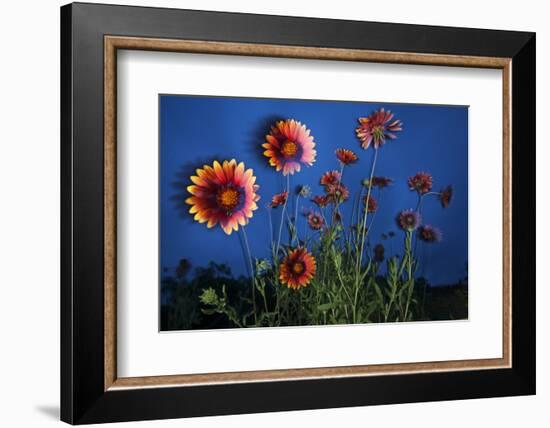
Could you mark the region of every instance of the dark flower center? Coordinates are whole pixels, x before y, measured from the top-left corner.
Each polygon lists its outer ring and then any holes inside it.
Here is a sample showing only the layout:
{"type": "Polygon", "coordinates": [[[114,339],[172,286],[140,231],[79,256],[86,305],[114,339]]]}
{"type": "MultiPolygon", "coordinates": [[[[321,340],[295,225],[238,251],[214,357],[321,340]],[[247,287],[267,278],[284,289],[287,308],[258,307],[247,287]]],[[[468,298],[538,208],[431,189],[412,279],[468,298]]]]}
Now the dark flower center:
{"type": "Polygon", "coordinates": [[[290,158],[294,158],[298,152],[299,148],[297,144],[293,141],[287,140],[282,144],[281,148],[281,152],[285,158],[289,159],[290,158]]]}
{"type": "Polygon", "coordinates": [[[373,136],[377,139],[381,139],[384,135],[384,127],[380,125],[375,125],[374,127],[373,125],[372,132],[373,136]]]}
{"type": "Polygon", "coordinates": [[[299,261],[296,261],[292,266],[292,271],[293,273],[298,275],[302,274],[305,270],[305,266],[303,262],[299,261]]]}
{"type": "Polygon", "coordinates": [[[224,187],[219,189],[216,196],[216,201],[219,206],[225,211],[229,214],[239,205],[240,199],[240,192],[236,189],[232,187],[224,187]]]}

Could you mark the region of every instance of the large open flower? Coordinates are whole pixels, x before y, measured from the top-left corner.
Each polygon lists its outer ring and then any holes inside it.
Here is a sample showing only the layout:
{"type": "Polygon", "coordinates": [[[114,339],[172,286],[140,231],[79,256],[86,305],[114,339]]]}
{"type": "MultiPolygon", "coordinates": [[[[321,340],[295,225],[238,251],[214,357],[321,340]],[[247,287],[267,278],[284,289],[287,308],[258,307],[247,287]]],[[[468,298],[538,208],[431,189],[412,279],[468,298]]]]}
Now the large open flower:
{"type": "Polygon", "coordinates": [[[283,259],[279,269],[280,273],[279,278],[282,283],[288,287],[296,290],[307,286],[315,275],[316,271],[316,262],[314,256],[308,252],[306,248],[299,247],[289,252],[289,254],[283,259]]]}
{"type": "Polygon", "coordinates": [[[383,107],[379,110],[374,112],[368,117],[361,117],[358,119],[359,125],[356,129],[356,134],[360,141],[362,149],[368,149],[372,142],[377,150],[380,146],[384,145],[387,139],[394,139],[398,137],[394,133],[402,130],[402,122],[399,120],[392,120],[394,116],[389,110],[385,111],[383,107]]]}
{"type": "Polygon", "coordinates": [[[410,190],[416,191],[420,194],[424,194],[428,192],[432,189],[433,183],[432,175],[428,173],[424,172],[419,172],[416,174],[408,178],[408,185],[410,190]]]}
{"type": "Polygon", "coordinates": [[[275,171],[282,171],[284,175],[293,174],[300,171],[302,164],[310,166],[315,162],[316,153],[314,139],[307,128],[299,122],[293,119],[289,119],[282,121],[278,121],[275,125],[271,127],[271,133],[265,136],[266,142],[262,146],[265,150],[264,155],[269,158],[269,164],[277,169],[275,171]]]}
{"type": "Polygon", "coordinates": [[[244,226],[253,215],[253,211],[257,209],[257,202],[260,198],[257,192],[259,186],[255,184],[256,179],[252,169],[245,169],[244,163],[237,164],[236,159],[229,161],[225,160],[222,164],[215,160],[212,166],[206,165],[196,170],[197,175],[189,177],[194,184],[187,187],[188,192],[193,196],[186,199],[186,203],[192,206],[188,211],[194,215],[194,219],[200,223],[207,223],[207,227],[211,228],[219,223],[224,232],[229,235],[234,231],[238,230],[239,225],[244,226]]]}

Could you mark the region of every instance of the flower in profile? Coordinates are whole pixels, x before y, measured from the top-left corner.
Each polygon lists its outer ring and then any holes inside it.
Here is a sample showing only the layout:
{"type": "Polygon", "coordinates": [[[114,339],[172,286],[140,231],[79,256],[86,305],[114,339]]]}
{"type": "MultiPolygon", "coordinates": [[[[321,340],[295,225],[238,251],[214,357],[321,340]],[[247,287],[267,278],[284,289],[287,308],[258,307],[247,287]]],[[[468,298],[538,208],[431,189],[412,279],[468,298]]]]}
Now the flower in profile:
{"type": "Polygon", "coordinates": [[[425,242],[430,243],[440,242],[442,239],[442,235],[441,231],[437,228],[430,225],[424,225],[419,229],[418,234],[420,239],[425,242]]]}
{"type": "Polygon", "coordinates": [[[321,214],[313,211],[308,214],[307,219],[309,226],[314,230],[320,230],[324,225],[324,220],[321,214]]]}
{"type": "Polygon", "coordinates": [[[283,259],[279,269],[280,273],[279,278],[281,282],[289,288],[296,290],[307,286],[315,275],[316,271],[316,262],[314,256],[308,252],[306,248],[299,247],[289,252],[290,253],[283,259]]]}
{"type": "Polygon", "coordinates": [[[450,204],[453,194],[453,189],[451,185],[450,185],[445,188],[439,193],[439,199],[443,208],[447,208],[450,204]]]}
{"type": "Polygon", "coordinates": [[[341,177],[341,173],[337,171],[333,170],[334,171],[329,171],[324,173],[321,178],[320,180],[320,184],[325,186],[338,184],[340,181],[341,177]]]}
{"type": "Polygon", "coordinates": [[[318,207],[322,208],[326,207],[329,203],[330,201],[327,195],[316,195],[312,200],[318,207]]]}
{"type": "Polygon", "coordinates": [[[331,184],[326,186],[325,190],[328,198],[330,202],[337,203],[341,203],[349,198],[349,191],[346,186],[340,183],[335,184],[331,184]]]}
{"type": "Polygon", "coordinates": [[[297,189],[297,194],[305,198],[309,197],[311,194],[311,189],[309,186],[305,185],[301,186],[300,185],[297,189]]]}
{"type": "Polygon", "coordinates": [[[385,249],[383,245],[381,244],[377,244],[374,248],[374,260],[379,263],[382,262],[383,262],[385,255],[385,249]]]}
{"type": "Polygon", "coordinates": [[[379,176],[375,176],[371,179],[373,180],[365,179],[364,179],[362,183],[364,187],[369,187],[370,184],[373,187],[378,187],[376,188],[382,189],[393,183],[393,181],[391,178],[379,176]]]}
{"type": "Polygon", "coordinates": [[[384,145],[387,139],[394,139],[398,137],[394,133],[402,130],[402,122],[399,120],[392,120],[394,116],[389,110],[385,111],[383,107],[379,110],[375,111],[368,117],[361,117],[358,119],[359,125],[356,129],[356,134],[361,143],[361,147],[367,150],[372,142],[376,150],[381,146],[384,145]]]}
{"type": "Polygon", "coordinates": [[[293,174],[300,171],[302,165],[306,165],[311,166],[315,161],[316,153],[314,139],[307,128],[299,122],[293,119],[277,121],[271,128],[271,132],[265,137],[266,142],[261,146],[265,149],[264,154],[269,160],[269,164],[277,169],[275,171],[282,171],[283,175],[293,174]]]}
{"type": "Polygon", "coordinates": [[[194,219],[200,223],[207,223],[207,227],[211,228],[219,223],[224,232],[228,235],[237,230],[239,225],[245,226],[253,215],[253,211],[258,208],[256,203],[260,198],[257,192],[259,186],[255,184],[256,179],[252,169],[245,169],[244,163],[237,164],[236,159],[229,161],[225,160],[222,164],[215,160],[212,166],[206,165],[196,170],[197,175],[189,177],[194,184],[187,187],[187,191],[193,196],[186,199],[186,203],[192,206],[188,211],[194,215],[194,219]]]}
{"type": "Polygon", "coordinates": [[[340,148],[336,150],[336,156],[339,161],[344,165],[348,165],[357,161],[358,159],[357,155],[352,151],[347,149],[340,148]]]}
{"type": "Polygon", "coordinates": [[[415,211],[411,210],[405,210],[401,211],[397,217],[397,223],[400,228],[406,231],[412,232],[420,226],[421,220],[419,213],[415,211]]]}
{"type": "Polygon", "coordinates": [[[275,194],[272,198],[270,205],[271,208],[277,208],[277,207],[285,204],[287,200],[288,196],[288,192],[284,190],[284,192],[277,194],[275,194]]]}
{"type": "Polygon", "coordinates": [[[377,209],[377,201],[372,195],[368,195],[368,198],[366,195],[363,199],[363,203],[367,208],[367,212],[370,213],[374,213],[377,209]]]}
{"type": "Polygon", "coordinates": [[[432,189],[433,181],[431,174],[424,172],[420,172],[408,178],[408,186],[411,191],[416,191],[420,194],[424,194],[428,192],[432,189]]]}
{"type": "Polygon", "coordinates": [[[337,210],[335,210],[332,217],[332,220],[334,224],[343,222],[342,221],[342,217],[341,213],[337,210]]]}

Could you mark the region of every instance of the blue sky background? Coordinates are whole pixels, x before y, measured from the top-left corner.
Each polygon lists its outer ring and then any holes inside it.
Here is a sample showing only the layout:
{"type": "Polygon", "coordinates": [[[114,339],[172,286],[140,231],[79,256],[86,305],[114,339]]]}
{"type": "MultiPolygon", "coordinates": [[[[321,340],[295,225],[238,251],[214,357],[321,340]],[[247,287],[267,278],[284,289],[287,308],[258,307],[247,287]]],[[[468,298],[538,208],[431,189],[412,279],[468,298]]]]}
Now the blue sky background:
{"type": "MultiPolygon", "coordinates": [[[[160,264],[161,268],[175,268],[182,257],[189,259],[193,267],[205,266],[211,261],[229,264],[234,274],[244,274],[246,270],[237,232],[228,236],[218,227],[211,229],[194,221],[183,201],[188,195],[185,189],[196,169],[215,160],[235,159],[254,169],[261,197],[258,209],[247,228],[253,258],[268,257],[269,234],[268,215],[264,207],[274,194],[283,191],[285,181],[280,173],[268,165],[261,146],[271,124],[280,119],[293,118],[302,122],[310,129],[316,143],[317,159],[313,166],[291,176],[291,187],[306,184],[312,187],[313,194],[322,194],[319,178],[327,170],[339,169],[334,153],[340,147],[351,149],[359,156],[359,162],[346,168],[343,181],[353,195],[359,190],[361,180],[369,175],[374,150],[362,150],[354,133],[358,117],[364,116],[381,107],[391,110],[403,123],[403,130],[395,141],[390,141],[379,150],[375,175],[391,177],[395,183],[382,192],[371,236],[372,246],[381,241],[386,246],[386,254],[402,252],[402,236],[395,226],[395,217],[399,210],[416,207],[417,196],[407,188],[407,178],[420,170],[433,174],[435,192],[451,183],[455,191],[449,208],[443,210],[436,197],[426,197],[423,204],[423,221],[441,228],[444,241],[433,245],[419,244],[417,253],[421,263],[418,274],[426,277],[432,285],[452,284],[466,276],[468,237],[468,108],[464,106],[446,106],[358,102],[160,95],[160,264]],[[380,235],[391,230],[397,232],[393,242],[380,240],[380,235]]],[[[352,198],[343,207],[344,219],[348,225],[352,198]]],[[[306,230],[305,220],[301,216],[298,227],[301,234],[306,230]]],[[[272,212],[276,228],[280,216],[280,208],[272,212]]],[[[314,206],[302,199],[299,207],[314,206]]]]}

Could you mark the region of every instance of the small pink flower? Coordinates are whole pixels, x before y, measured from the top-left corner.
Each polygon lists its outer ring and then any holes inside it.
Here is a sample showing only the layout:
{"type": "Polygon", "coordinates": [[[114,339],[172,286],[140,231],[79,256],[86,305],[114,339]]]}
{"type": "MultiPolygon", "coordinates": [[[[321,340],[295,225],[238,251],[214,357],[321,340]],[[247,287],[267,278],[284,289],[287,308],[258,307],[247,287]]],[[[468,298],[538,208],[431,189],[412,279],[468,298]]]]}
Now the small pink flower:
{"type": "Polygon", "coordinates": [[[399,227],[403,230],[411,232],[418,228],[420,226],[421,220],[420,215],[416,211],[410,210],[405,210],[400,212],[397,218],[397,223],[399,227]]]}

